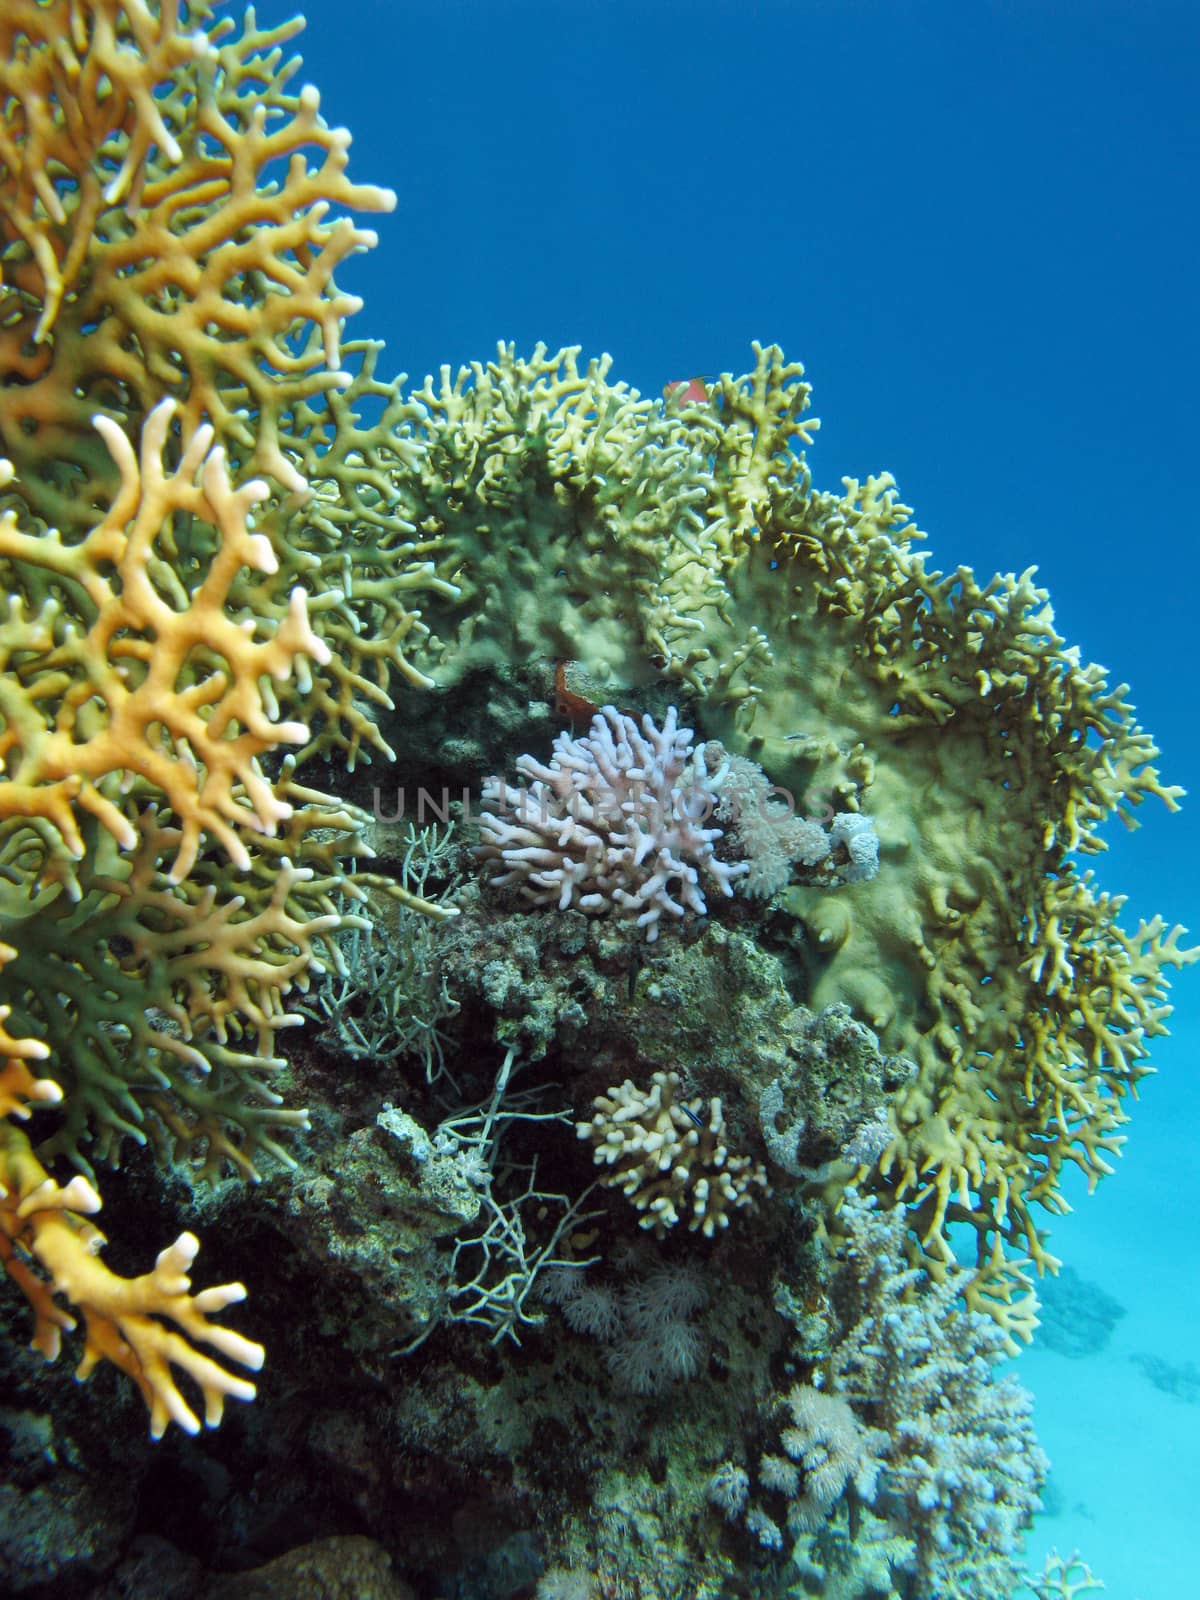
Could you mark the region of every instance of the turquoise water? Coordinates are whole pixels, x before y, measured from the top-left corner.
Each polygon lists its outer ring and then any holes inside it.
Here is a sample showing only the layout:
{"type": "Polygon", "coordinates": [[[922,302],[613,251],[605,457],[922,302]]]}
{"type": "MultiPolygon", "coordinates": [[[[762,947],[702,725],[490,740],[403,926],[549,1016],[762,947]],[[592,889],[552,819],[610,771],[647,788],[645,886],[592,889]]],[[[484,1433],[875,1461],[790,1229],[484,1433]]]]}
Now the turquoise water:
{"type": "Polygon", "coordinates": [[[1052,1462],[1053,1513],[1039,1517],[1030,1541],[1082,1548],[1113,1594],[1146,1600],[1189,1593],[1189,1529],[1200,1455],[1195,1406],[1200,1402],[1197,1336],[1200,1296],[1195,1268],[1196,1238],[1188,1196],[1195,1191],[1200,1159],[1189,1131],[1195,1123],[1193,1072],[1200,1032],[1186,1015],[1187,999],[1173,1037],[1156,1057],[1162,1074],[1148,1085],[1118,1172],[1053,1231],[1054,1248],[1090,1283],[1112,1295],[1124,1309],[1103,1349],[1082,1357],[1040,1350],[1037,1344],[1019,1360],[1021,1376],[1036,1394],[1038,1432],[1052,1462]]]}

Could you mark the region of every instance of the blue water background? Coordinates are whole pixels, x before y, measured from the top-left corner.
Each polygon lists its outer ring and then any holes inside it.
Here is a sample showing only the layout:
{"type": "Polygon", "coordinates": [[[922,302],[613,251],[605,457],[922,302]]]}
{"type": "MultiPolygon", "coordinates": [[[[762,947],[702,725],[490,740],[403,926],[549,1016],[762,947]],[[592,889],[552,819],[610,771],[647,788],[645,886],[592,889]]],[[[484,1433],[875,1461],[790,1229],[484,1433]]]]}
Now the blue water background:
{"type": "MultiPolygon", "coordinates": [[[[368,301],[353,330],[387,339],[386,369],[423,374],[490,355],[499,339],[612,352],[615,375],[654,395],[668,380],[749,367],[752,337],[805,361],[822,429],[810,459],[818,487],[888,468],[917,514],[938,566],[972,565],[979,574],[1038,565],[1063,634],[1133,687],[1141,718],[1162,743],[1164,772],[1196,796],[1178,818],[1150,808],[1137,835],[1115,828],[1103,881],[1130,894],[1129,916],[1161,912],[1200,930],[1200,757],[1196,749],[1200,322],[1197,313],[1200,8],[1151,0],[909,4],[864,0],[669,0],[506,3],[501,0],[313,0],[302,49],[329,119],[354,129],[352,175],[396,189],[397,212],[379,220],[380,249],[339,275],[368,301]]],[[[1117,1175],[1053,1230],[1053,1248],[1128,1308],[1108,1350],[1084,1361],[1050,1353],[1022,1356],[1061,1509],[1034,1530],[1030,1555],[1080,1545],[1116,1600],[1174,1600],[1193,1591],[1189,1571],[1200,1463],[1200,1407],[1152,1387],[1134,1354],[1200,1364],[1200,1114],[1196,1093],[1200,979],[1180,981],[1175,1036],[1160,1048],[1117,1175]]]]}

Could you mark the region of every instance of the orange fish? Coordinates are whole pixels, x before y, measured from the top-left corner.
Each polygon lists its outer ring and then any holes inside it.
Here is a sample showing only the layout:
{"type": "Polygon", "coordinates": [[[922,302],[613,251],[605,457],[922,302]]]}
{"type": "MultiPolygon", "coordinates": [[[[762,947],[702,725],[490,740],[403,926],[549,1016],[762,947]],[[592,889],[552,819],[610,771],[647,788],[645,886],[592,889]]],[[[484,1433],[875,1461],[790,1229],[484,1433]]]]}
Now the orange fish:
{"type": "Polygon", "coordinates": [[[694,405],[708,405],[710,397],[704,379],[700,377],[694,377],[689,380],[675,380],[664,386],[663,395],[669,409],[678,410],[694,405]]]}

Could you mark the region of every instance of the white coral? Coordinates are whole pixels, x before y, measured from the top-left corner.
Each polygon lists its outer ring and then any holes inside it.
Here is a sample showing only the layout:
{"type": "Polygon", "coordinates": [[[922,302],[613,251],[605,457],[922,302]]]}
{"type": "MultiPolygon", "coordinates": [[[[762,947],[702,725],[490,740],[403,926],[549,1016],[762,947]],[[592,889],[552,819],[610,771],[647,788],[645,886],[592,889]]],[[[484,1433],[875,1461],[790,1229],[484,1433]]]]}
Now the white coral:
{"type": "Polygon", "coordinates": [[[717,780],[709,774],[704,744],[692,751],[693,731],[678,726],[676,708],[668,708],[660,730],[648,714],[640,723],[608,705],[595,715],[589,733],[577,739],[565,731],[557,737],[549,766],[523,754],[515,765],[531,781],[528,789],[511,789],[501,777],[484,781],[479,857],[501,869],[494,882],[517,885],[530,905],[631,918],[654,941],[662,918],[708,913],[700,882],[702,872],[728,897],[734,880],[748,871],[745,863],[726,864],[712,853],[723,829],[703,826],[716,804],[717,780]]]}
{"type": "Polygon", "coordinates": [[[687,1319],[706,1305],[709,1296],[698,1273],[689,1268],[658,1262],[646,1273],[641,1270],[644,1257],[634,1251],[620,1268],[635,1274],[619,1291],[590,1277],[583,1267],[568,1269],[570,1283],[561,1271],[546,1275],[545,1297],[560,1303],[565,1321],[575,1331],[607,1343],[604,1361],[618,1386],[640,1396],[657,1393],[674,1383],[696,1377],[704,1362],[707,1348],[702,1331],[687,1319]]]}
{"type": "Polygon", "coordinates": [[[872,1500],[880,1464],[872,1453],[886,1444],[886,1434],[863,1426],[843,1396],[826,1393],[807,1385],[795,1384],[785,1398],[793,1423],[782,1431],[781,1439],[788,1457],[803,1469],[804,1492],[789,1509],[789,1526],[795,1531],[815,1531],[826,1520],[832,1506],[852,1480],[861,1499],[872,1500]]]}
{"type": "Polygon", "coordinates": [[[819,819],[796,816],[792,794],[771,784],[763,769],[747,758],[728,754],[714,783],[721,793],[715,816],[730,825],[733,841],[744,853],[748,871],[741,887],[750,896],[767,900],[796,876],[799,882],[832,887],[873,878],[877,874],[879,841],[871,818],[857,813],[840,813],[830,818],[828,832],[819,819]]]}
{"type": "Polygon", "coordinates": [[[1037,1493],[1049,1467],[1030,1423],[1031,1397],[1014,1378],[993,1376],[1005,1350],[1005,1333],[990,1317],[965,1309],[960,1298],[969,1274],[951,1271],[937,1283],[906,1260],[904,1208],[882,1213],[851,1191],[843,1202],[842,1220],[849,1233],[847,1252],[855,1275],[859,1316],[825,1361],[825,1380],[836,1395],[874,1423],[881,1491],[870,1481],[856,1481],[859,1497],[878,1506],[915,1544],[915,1586],[921,1599],[941,1592],[951,1569],[966,1594],[1007,1593],[1018,1576],[1023,1531],[1041,1505],[1037,1493]]]}
{"type": "Polygon", "coordinates": [[[749,1476],[744,1467],[727,1460],[719,1465],[710,1478],[706,1487],[706,1494],[709,1501],[720,1510],[728,1521],[734,1521],[742,1515],[746,1507],[749,1489],[749,1476]]]}
{"type": "MultiPolygon", "coordinates": [[[[1022,1535],[1040,1506],[1038,1492],[1049,1466],[1031,1428],[1031,1396],[1013,1379],[994,1376],[1005,1349],[1005,1333],[991,1317],[968,1310],[960,1300],[971,1274],[953,1269],[938,1283],[907,1261],[905,1208],[884,1211],[849,1189],[840,1211],[846,1266],[837,1303],[846,1320],[841,1337],[826,1351],[811,1384],[796,1383],[782,1399],[787,1419],[779,1437],[784,1454],[765,1452],[742,1506],[725,1513],[762,1541],[777,1523],[751,1495],[754,1488],[782,1503],[796,1565],[807,1570],[836,1517],[857,1545],[891,1546],[907,1573],[905,1593],[919,1600],[952,1595],[968,1600],[1012,1594],[1027,1581],[1021,1567],[1022,1535]]],[[[1055,1575],[1047,1566],[1047,1591],[1055,1575]]]]}

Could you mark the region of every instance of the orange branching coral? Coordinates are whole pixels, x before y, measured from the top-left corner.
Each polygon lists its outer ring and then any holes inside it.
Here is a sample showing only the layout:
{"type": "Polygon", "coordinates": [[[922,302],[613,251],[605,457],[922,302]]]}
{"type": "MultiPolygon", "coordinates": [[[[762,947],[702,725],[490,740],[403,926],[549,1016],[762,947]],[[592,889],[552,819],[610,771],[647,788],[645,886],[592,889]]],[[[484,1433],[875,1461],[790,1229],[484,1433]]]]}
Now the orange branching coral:
{"type": "MultiPolygon", "coordinates": [[[[188,1232],[159,1254],[152,1272],[129,1280],[112,1273],[98,1258],[105,1237],[84,1218],[100,1209],[100,1198],[81,1175],[60,1187],[47,1173],[8,1114],[0,1117],[0,1263],[33,1308],[35,1323],[32,1344],[50,1361],[60,1353],[62,1332],[73,1330],[77,1319],[54,1299],[59,1294],[84,1317],[86,1338],[77,1378],[86,1379],[102,1359],[113,1363],[136,1383],[150,1411],[152,1437],[160,1438],[171,1421],[194,1434],[201,1424],[176,1383],[172,1367],[188,1375],[203,1395],[206,1426],[220,1423],[226,1398],[253,1399],[255,1385],[229,1372],[195,1345],[205,1343],[228,1361],[255,1371],[263,1365],[264,1349],[230,1329],[210,1322],[208,1318],[245,1298],[244,1286],[230,1283],[192,1294],[188,1273],[200,1245],[188,1232]]],[[[22,1062],[13,1057],[0,1072],[0,1111],[21,1116],[28,1101],[55,1099],[56,1086],[34,1079],[22,1062]]]]}
{"type": "MultiPolygon", "coordinates": [[[[14,1037],[5,1026],[13,1009],[6,1005],[0,1007],[0,1052],[3,1056],[3,1063],[0,1067],[0,1118],[15,1117],[22,1120],[28,1117],[30,1104],[34,1102],[55,1103],[61,1098],[61,1089],[51,1080],[34,1078],[26,1063],[45,1060],[49,1053],[48,1047],[40,1040],[24,1037],[14,1037]]],[[[16,953],[10,945],[0,944],[0,968],[13,959],[16,953]]]]}
{"type": "MultiPolygon", "coordinates": [[[[253,1369],[262,1350],[208,1320],[243,1294],[236,1284],[192,1296],[187,1275],[198,1244],[184,1233],[146,1276],[126,1282],[100,1265],[89,1157],[115,1162],[127,1137],[214,1175],[231,1164],[252,1178],[260,1151],[286,1158],[276,1135],[306,1120],[271,1088],[278,1030],[300,1022],[289,997],[342,954],[332,936],[372,876],[346,877],[346,859],[370,854],[360,836],[366,817],[292,781],[293,761],[271,762],[288,745],[356,746],[374,728],[357,701],[385,702],[389,668],[426,682],[403,653],[406,636],[425,637],[416,612],[386,584],[392,546],[409,562],[408,588],[457,592],[411,542],[386,473],[413,454],[373,433],[372,457],[350,527],[324,488],[355,476],[359,435],[329,395],[344,387],[340,324],[359,304],[332,281],[337,264],[375,241],[346,212],[391,209],[391,193],[347,181],[348,134],[322,122],[316,90],[291,84],[300,63],[283,55],[301,20],[270,30],[213,22],[209,0],[16,0],[0,9],[0,443],[0,573],[0,1057],[0,1259],[35,1308],[37,1345],[50,1357],[78,1312],[88,1330],[81,1376],[106,1359],[133,1377],[150,1407],[153,1432],[199,1426],[171,1371],[180,1368],[199,1384],[213,1426],[227,1396],[254,1392],[194,1346],[253,1369]],[[37,1154],[17,1124],[39,1102],[56,1104],[37,1154]],[[61,1154],[89,1174],[59,1188],[41,1163],[61,1154]],[[306,538],[307,522],[323,526],[325,563],[306,538]],[[344,670],[331,662],[330,643],[351,645],[344,670]]],[[[391,885],[416,910],[437,909],[391,885]]]]}

